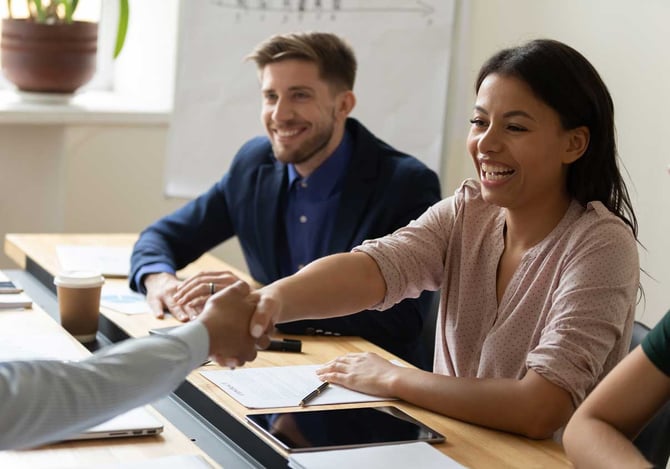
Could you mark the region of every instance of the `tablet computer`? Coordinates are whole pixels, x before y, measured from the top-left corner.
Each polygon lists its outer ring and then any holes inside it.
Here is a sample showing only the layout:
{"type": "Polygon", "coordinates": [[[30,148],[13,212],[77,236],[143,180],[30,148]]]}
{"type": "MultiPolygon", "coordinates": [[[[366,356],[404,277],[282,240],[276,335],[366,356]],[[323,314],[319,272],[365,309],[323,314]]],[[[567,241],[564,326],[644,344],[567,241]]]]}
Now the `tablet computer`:
{"type": "Polygon", "coordinates": [[[359,447],[420,441],[432,443],[444,442],[444,436],[397,408],[391,406],[322,410],[279,412],[247,415],[247,420],[287,451],[292,452],[300,452],[359,447]]]}

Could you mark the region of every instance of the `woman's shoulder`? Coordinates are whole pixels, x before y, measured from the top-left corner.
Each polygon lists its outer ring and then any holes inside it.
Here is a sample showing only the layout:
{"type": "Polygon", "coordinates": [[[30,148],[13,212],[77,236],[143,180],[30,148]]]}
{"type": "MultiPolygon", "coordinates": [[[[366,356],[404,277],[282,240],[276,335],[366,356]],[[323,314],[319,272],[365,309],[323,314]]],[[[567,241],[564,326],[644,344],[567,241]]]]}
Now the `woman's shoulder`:
{"type": "Polygon", "coordinates": [[[611,211],[600,201],[592,201],[587,203],[582,215],[579,220],[582,230],[587,231],[597,230],[598,232],[606,231],[628,239],[634,243],[635,239],[632,229],[621,218],[611,211]]]}
{"type": "Polygon", "coordinates": [[[568,232],[571,239],[570,243],[576,254],[582,248],[589,250],[604,248],[603,253],[609,253],[616,252],[618,257],[636,259],[638,255],[636,240],[631,228],[619,217],[598,201],[588,202],[585,208],[575,201],[569,210],[576,211],[568,232]]]}

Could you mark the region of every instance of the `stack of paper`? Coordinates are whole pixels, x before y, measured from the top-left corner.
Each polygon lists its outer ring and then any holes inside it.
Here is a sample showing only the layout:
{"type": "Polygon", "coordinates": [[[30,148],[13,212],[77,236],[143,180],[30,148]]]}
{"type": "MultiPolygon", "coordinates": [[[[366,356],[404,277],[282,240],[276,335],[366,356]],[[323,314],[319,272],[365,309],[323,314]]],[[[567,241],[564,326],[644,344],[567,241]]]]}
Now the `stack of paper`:
{"type": "Polygon", "coordinates": [[[0,309],[9,309],[28,308],[32,308],[32,300],[25,293],[21,292],[22,293],[0,294],[0,309]]]}
{"type": "Polygon", "coordinates": [[[294,453],[289,456],[288,466],[292,469],[336,469],[345,468],[386,469],[394,467],[402,468],[417,467],[424,469],[461,469],[465,467],[455,461],[425,442],[420,442],[396,445],[375,446],[351,449],[298,453],[294,453]]]}

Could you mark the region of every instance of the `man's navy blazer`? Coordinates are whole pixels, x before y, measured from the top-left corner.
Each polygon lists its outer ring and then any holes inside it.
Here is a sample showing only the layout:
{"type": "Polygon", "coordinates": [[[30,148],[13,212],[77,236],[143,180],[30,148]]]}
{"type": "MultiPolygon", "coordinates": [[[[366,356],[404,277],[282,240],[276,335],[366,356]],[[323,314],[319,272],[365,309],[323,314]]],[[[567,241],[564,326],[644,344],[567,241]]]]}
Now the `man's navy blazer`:
{"type": "MultiPolygon", "coordinates": [[[[267,284],[280,278],[279,248],[286,243],[282,213],[288,188],[286,165],[275,160],[268,137],[257,137],[244,144],[235,157],[227,174],[207,192],[144,230],[133,250],[130,276],[131,288],[143,292],[143,286],[135,284],[135,275],[142,266],[153,263],[165,263],[179,270],[225,240],[237,235],[251,275],[258,283],[267,284]]],[[[356,120],[349,117],[346,125],[353,142],[353,152],[340,198],[340,205],[331,238],[328,254],[348,251],[365,240],[383,236],[417,218],[431,205],[440,200],[440,187],[437,175],[417,159],[397,151],[378,139],[356,120]]],[[[365,311],[348,317],[301,321],[278,325],[279,330],[289,333],[331,332],[343,335],[359,335],[408,360],[425,368],[432,357],[417,358],[417,341],[431,302],[431,295],[425,294],[418,299],[407,299],[385,312],[365,311]]]]}

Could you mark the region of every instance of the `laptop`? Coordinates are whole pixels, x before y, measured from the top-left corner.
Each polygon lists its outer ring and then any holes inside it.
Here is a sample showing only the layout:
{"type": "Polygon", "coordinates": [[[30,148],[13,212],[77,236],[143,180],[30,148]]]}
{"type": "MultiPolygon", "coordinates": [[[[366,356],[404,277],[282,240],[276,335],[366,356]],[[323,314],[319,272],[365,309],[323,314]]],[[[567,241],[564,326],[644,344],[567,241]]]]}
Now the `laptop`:
{"type": "Polygon", "coordinates": [[[75,440],[98,439],[124,437],[157,435],[163,431],[163,423],[145,407],[138,407],[91,428],[79,434],[75,434],[65,439],[65,441],[75,440]]]}

